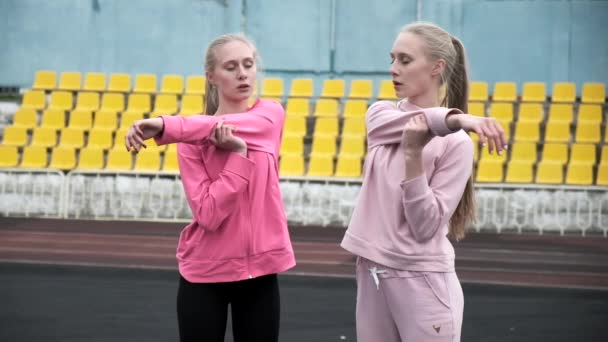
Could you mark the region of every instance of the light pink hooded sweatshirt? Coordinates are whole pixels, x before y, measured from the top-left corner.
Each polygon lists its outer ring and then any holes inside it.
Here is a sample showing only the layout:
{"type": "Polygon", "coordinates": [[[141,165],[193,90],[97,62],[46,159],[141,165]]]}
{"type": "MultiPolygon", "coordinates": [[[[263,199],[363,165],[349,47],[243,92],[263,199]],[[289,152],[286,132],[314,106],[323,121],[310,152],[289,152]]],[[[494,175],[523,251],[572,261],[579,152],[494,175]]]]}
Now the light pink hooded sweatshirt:
{"type": "Polygon", "coordinates": [[[178,158],[180,173],[188,202],[194,219],[181,233],[177,250],[179,271],[186,280],[200,283],[236,281],[284,271],[295,266],[295,259],[287,228],[287,222],[279,186],[278,163],[285,113],[280,104],[267,100],[258,100],[247,112],[217,116],[199,115],[190,117],[176,116],[163,116],[164,132],[156,140],[158,144],[178,143],[178,158]],[[248,146],[247,158],[237,153],[216,148],[208,138],[219,120],[237,127],[235,135],[245,140],[248,146]]]}
{"type": "Polygon", "coordinates": [[[366,115],[368,152],[363,170],[363,182],[352,217],[341,246],[352,253],[384,266],[407,271],[454,272],[454,249],[447,237],[449,220],[460,200],[472,171],[473,159],[473,144],[468,134],[461,130],[453,132],[446,126],[446,114],[462,113],[459,109],[435,108],[422,109],[404,100],[397,104],[387,101],[379,101],[370,106],[366,115]],[[435,136],[425,147],[422,154],[424,174],[405,182],[405,166],[404,149],[400,143],[405,123],[417,114],[424,114],[431,132],[435,136]]]}

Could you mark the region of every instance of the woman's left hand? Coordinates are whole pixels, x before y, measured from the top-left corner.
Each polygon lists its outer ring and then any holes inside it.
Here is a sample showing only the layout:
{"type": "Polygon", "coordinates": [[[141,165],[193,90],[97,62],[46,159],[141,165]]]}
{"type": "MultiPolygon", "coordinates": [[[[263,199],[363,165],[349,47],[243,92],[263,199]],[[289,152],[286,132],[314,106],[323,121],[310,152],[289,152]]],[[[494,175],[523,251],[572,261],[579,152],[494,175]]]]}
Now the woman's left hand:
{"type": "Polygon", "coordinates": [[[413,117],[405,124],[404,129],[402,135],[402,144],[408,152],[421,152],[424,147],[433,137],[430,131],[427,123],[424,114],[420,114],[413,117]]]}

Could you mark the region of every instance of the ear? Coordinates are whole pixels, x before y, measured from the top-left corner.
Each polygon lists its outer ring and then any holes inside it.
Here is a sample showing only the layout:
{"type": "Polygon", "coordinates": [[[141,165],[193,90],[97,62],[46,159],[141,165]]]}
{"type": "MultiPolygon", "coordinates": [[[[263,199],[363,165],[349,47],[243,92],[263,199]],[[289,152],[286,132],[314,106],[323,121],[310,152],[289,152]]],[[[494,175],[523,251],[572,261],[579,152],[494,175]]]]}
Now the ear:
{"type": "Polygon", "coordinates": [[[207,71],[205,72],[206,80],[209,83],[211,84],[209,85],[213,85],[213,73],[211,72],[207,71]]]}
{"type": "Polygon", "coordinates": [[[431,71],[431,75],[433,76],[437,76],[442,74],[445,68],[446,64],[445,60],[441,59],[437,59],[439,60],[436,60],[431,71]]]}

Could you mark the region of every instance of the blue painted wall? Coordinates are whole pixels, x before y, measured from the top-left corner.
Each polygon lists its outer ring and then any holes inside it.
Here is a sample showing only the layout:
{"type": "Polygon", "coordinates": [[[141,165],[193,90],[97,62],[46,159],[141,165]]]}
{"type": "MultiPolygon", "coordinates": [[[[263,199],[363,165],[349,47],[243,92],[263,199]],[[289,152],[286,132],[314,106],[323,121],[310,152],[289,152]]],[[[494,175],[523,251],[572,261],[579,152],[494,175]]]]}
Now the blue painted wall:
{"type": "Polygon", "coordinates": [[[30,86],[35,70],[48,69],[60,71],[88,71],[167,74],[172,73],[188,75],[202,72],[201,62],[205,48],[213,37],[226,32],[245,31],[258,44],[268,76],[280,76],[288,79],[305,76],[319,80],[328,77],[387,79],[388,55],[393,40],[401,26],[418,18],[435,22],[463,40],[468,51],[472,79],[488,81],[514,81],[521,85],[525,81],[571,81],[577,83],[579,92],[583,82],[592,81],[608,83],[608,28],[604,22],[608,15],[608,1],[588,0],[533,0],[529,1],[469,0],[335,0],[336,17],[332,18],[332,1],[327,0],[59,0],[1,0],[0,5],[0,85],[30,86]]]}

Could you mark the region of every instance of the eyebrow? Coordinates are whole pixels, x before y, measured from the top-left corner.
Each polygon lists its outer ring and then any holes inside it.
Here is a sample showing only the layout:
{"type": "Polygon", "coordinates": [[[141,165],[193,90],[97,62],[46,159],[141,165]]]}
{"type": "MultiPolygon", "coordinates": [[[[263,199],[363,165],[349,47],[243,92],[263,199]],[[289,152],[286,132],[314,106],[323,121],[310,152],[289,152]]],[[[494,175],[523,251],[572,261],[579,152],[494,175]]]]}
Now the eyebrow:
{"type": "MultiPolygon", "coordinates": [[[[400,58],[402,57],[406,57],[412,59],[414,58],[410,55],[404,52],[399,52],[397,53],[396,53],[396,57],[400,58]]],[[[390,53],[391,57],[394,57],[395,55],[395,53],[393,52],[390,53]]]]}
{"type": "MultiPolygon", "coordinates": [[[[232,63],[239,63],[239,60],[235,59],[230,60],[226,61],[221,65],[226,65],[232,63]]],[[[252,57],[246,57],[241,60],[243,61],[254,61],[254,58],[252,57]]]]}

